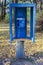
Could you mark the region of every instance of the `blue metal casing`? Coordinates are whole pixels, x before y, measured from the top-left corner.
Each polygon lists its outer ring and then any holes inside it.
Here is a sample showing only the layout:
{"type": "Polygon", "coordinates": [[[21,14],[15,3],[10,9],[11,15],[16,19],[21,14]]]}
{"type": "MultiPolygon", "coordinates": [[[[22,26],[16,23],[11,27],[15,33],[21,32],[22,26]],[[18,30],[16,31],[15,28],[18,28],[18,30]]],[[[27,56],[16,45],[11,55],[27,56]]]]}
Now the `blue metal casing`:
{"type": "Polygon", "coordinates": [[[15,9],[15,37],[18,38],[26,38],[26,22],[27,24],[26,19],[26,6],[25,8],[23,7],[24,8],[18,7],[16,8],[15,9]],[[16,16],[16,14],[17,14],[17,15],[16,16]]]}
{"type": "Polygon", "coordinates": [[[10,41],[11,43],[13,39],[27,39],[25,38],[32,40],[34,43],[35,39],[35,27],[36,21],[35,23],[36,10],[36,5],[34,4],[10,4],[10,41]],[[30,13],[30,36],[28,38],[27,33],[27,7],[30,7],[31,8],[30,13]],[[12,36],[12,8],[14,8],[15,6],[15,37],[12,36]]]}

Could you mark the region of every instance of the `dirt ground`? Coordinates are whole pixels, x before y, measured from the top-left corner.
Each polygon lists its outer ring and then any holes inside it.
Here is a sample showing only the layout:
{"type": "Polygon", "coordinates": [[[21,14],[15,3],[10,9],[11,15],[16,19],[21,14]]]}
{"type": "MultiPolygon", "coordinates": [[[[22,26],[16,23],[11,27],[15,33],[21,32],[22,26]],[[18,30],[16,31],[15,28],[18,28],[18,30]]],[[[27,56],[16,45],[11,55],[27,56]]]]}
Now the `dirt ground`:
{"type": "Polygon", "coordinates": [[[5,24],[0,24],[0,65],[43,65],[43,31],[39,32],[36,33],[35,42],[36,43],[31,43],[33,42],[29,40],[25,40],[24,46],[25,58],[24,60],[19,59],[19,60],[14,59],[16,58],[16,41],[13,41],[11,46],[9,43],[10,43],[9,36],[9,25],[5,24]],[[26,59],[27,59],[27,60],[26,61],[26,59]]]}

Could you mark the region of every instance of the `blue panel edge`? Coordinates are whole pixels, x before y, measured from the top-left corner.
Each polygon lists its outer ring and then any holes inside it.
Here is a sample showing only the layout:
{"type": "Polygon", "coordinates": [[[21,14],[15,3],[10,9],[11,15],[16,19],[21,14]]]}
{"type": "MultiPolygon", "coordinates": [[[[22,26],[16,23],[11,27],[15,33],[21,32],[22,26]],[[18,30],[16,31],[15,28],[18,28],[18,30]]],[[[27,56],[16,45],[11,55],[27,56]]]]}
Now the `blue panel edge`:
{"type": "Polygon", "coordinates": [[[37,5],[35,4],[22,4],[18,3],[20,4],[11,4],[8,6],[13,7],[35,7],[37,5]]]}
{"type": "Polygon", "coordinates": [[[20,38],[12,37],[12,40],[17,39],[28,39],[32,40],[33,39],[29,36],[28,38],[28,36],[25,38],[20,38]]]}

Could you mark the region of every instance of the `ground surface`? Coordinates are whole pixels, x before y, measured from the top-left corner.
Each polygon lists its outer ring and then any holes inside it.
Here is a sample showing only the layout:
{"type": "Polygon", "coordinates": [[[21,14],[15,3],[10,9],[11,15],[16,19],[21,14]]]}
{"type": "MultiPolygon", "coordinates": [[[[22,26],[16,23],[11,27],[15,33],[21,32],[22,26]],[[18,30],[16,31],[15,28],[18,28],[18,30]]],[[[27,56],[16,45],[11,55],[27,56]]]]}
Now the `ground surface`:
{"type": "Polygon", "coordinates": [[[38,32],[36,33],[36,39],[34,44],[30,40],[26,40],[24,45],[24,51],[25,51],[25,58],[29,59],[29,61],[28,60],[18,60],[17,61],[15,59],[12,59],[16,57],[16,41],[13,41],[13,44],[11,45],[9,44],[10,42],[9,41],[11,41],[9,40],[9,25],[8,24],[0,24],[0,65],[1,65],[1,63],[4,63],[4,65],[10,65],[11,64],[11,65],[33,65],[33,63],[37,65],[38,64],[38,65],[43,65],[43,32],[38,32]],[[31,56],[31,58],[29,58],[31,56]],[[31,60],[30,60],[31,59],[31,60]],[[33,62],[34,61],[34,62],[33,62]]]}

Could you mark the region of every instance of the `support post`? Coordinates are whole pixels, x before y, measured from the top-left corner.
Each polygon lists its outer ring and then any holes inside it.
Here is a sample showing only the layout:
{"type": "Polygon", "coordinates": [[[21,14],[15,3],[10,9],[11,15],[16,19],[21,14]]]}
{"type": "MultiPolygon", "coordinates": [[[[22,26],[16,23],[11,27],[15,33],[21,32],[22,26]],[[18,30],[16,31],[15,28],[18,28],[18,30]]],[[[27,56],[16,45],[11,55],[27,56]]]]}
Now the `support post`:
{"type": "Polygon", "coordinates": [[[24,57],[24,41],[16,41],[16,58],[19,59],[23,59],[24,57]]]}

